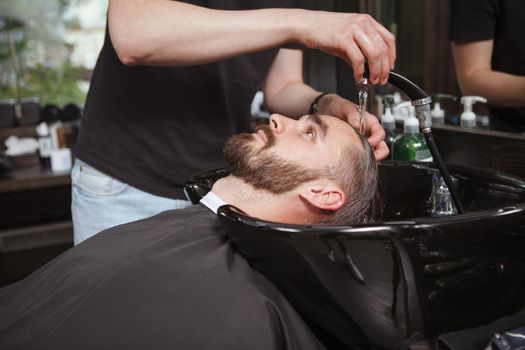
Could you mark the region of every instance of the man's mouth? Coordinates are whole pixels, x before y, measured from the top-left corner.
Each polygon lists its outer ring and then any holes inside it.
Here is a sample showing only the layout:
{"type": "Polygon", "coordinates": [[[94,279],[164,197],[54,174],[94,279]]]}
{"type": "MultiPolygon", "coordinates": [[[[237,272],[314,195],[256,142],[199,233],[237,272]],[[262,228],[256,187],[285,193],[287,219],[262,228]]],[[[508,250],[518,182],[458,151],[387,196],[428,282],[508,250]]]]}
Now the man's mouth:
{"type": "Polygon", "coordinates": [[[264,146],[260,149],[263,150],[270,148],[274,146],[276,141],[275,136],[270,128],[266,125],[259,125],[256,129],[254,135],[255,138],[261,140],[264,146]]]}
{"type": "Polygon", "coordinates": [[[267,137],[265,133],[262,129],[259,129],[256,133],[256,137],[263,141],[263,143],[267,144],[267,137]]]}

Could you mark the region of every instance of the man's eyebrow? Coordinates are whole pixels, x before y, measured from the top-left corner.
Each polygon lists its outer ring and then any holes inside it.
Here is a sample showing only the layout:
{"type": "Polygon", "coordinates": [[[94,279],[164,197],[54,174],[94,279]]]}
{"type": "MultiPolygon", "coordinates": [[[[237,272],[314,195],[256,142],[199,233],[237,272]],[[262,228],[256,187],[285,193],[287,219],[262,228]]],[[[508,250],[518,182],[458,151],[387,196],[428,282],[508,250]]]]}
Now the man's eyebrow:
{"type": "Polygon", "coordinates": [[[314,114],[310,114],[309,116],[308,114],[307,120],[316,124],[319,128],[321,132],[321,138],[324,139],[327,133],[328,126],[318,115],[314,114]]]}

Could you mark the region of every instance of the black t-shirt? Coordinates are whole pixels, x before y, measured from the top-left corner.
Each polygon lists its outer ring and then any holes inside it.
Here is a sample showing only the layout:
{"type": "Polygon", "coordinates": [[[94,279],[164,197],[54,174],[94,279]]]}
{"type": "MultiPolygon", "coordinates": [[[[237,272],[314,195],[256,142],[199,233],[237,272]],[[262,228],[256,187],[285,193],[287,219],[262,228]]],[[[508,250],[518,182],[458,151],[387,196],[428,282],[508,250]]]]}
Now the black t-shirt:
{"type": "MultiPolygon", "coordinates": [[[[183,67],[124,66],[118,58],[106,28],[106,37],[94,71],[82,119],[81,128],[75,149],[75,156],[105,173],[149,193],[171,198],[186,199],[181,188],[188,179],[195,174],[225,166],[221,149],[227,137],[237,133],[249,131],[251,119],[250,104],[257,90],[261,87],[265,77],[277,53],[277,48],[216,63],[183,67]]],[[[233,10],[279,7],[310,7],[306,0],[264,1],[201,0],[189,2],[210,8],[233,10]]],[[[293,44],[288,48],[300,48],[293,44]]]]}
{"type": "MultiPolygon", "coordinates": [[[[494,39],[494,45],[492,59],[492,68],[495,70],[525,77],[525,42],[523,26],[525,22],[525,1],[521,0],[452,0],[450,4],[451,8],[450,39],[457,43],[462,43],[494,39]]],[[[525,131],[525,108],[505,108],[489,106],[491,113],[491,127],[498,130],[509,131],[525,131]]]]}
{"type": "Polygon", "coordinates": [[[271,282],[250,267],[248,263],[234,248],[215,215],[201,204],[185,209],[168,211],[147,219],[115,227],[96,235],[64,253],[22,281],[0,289],[0,349],[168,349],[195,350],[248,349],[275,350],[280,349],[311,350],[324,348],[295,310],[271,282]]]}

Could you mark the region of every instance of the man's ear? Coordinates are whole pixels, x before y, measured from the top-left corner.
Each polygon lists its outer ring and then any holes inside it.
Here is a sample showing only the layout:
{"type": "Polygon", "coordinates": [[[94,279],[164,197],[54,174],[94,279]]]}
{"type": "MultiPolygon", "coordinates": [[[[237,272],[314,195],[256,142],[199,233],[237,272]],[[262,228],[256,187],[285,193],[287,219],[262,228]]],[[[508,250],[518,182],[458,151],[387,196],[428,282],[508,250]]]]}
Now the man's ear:
{"type": "Polygon", "coordinates": [[[344,192],[338,187],[332,183],[322,183],[316,182],[304,187],[299,196],[304,200],[305,200],[313,206],[321,210],[335,211],[339,209],[344,203],[346,198],[344,192]]]}

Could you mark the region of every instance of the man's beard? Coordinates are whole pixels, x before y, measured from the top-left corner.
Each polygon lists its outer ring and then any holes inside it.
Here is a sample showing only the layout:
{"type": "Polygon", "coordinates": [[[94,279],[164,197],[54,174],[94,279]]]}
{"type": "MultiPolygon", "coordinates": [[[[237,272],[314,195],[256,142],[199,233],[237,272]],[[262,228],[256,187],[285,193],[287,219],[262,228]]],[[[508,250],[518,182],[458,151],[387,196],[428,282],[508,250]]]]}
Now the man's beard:
{"type": "Polygon", "coordinates": [[[259,149],[254,147],[255,140],[253,134],[244,133],[232,136],[226,141],[224,148],[224,156],[231,169],[231,174],[240,178],[254,187],[253,188],[266,190],[276,194],[287,192],[306,182],[318,179],[323,175],[320,171],[309,169],[305,167],[286,160],[270,152],[271,148],[275,145],[275,137],[271,129],[268,125],[258,125],[256,131],[261,130],[265,133],[267,141],[266,145],[259,149]]]}

